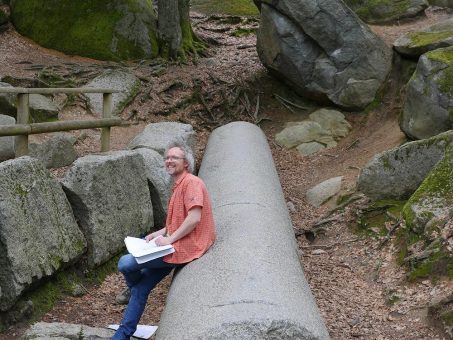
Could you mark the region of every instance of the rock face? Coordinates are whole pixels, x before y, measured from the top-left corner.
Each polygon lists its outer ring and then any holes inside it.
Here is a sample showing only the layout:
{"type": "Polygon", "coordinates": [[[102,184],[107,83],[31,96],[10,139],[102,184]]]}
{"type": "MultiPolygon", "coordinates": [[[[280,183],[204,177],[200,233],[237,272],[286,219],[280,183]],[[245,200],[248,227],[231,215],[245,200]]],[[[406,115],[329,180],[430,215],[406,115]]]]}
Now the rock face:
{"type": "MultiPolygon", "coordinates": [[[[130,72],[123,70],[114,69],[105,72],[88,83],[85,87],[96,88],[105,88],[117,90],[120,92],[112,94],[112,113],[115,114],[119,113],[135,96],[138,92],[140,88],[140,80],[135,75],[130,72]]],[[[92,111],[98,113],[102,113],[103,109],[103,101],[102,94],[85,94],[89,99],[89,106],[92,111]]]]}
{"type": "Polygon", "coordinates": [[[453,18],[449,19],[431,26],[421,31],[411,32],[404,35],[397,39],[393,45],[396,51],[401,54],[409,57],[416,58],[425,53],[439,48],[443,48],[453,46],[453,18]]]}
{"type": "MultiPolygon", "coordinates": [[[[42,95],[38,94],[29,94],[30,122],[35,123],[41,122],[54,121],[58,119],[58,109],[56,105],[48,98],[42,95]]],[[[16,94],[4,94],[0,93],[0,111],[5,114],[16,118],[17,113],[16,108],[16,94]]],[[[14,87],[9,84],[0,82],[0,87],[14,87]]]]}
{"type": "Polygon", "coordinates": [[[358,181],[358,190],[373,199],[403,199],[407,198],[414,193],[422,182],[438,161],[444,157],[447,146],[453,141],[453,132],[447,132],[429,139],[407,143],[403,146],[386,151],[376,156],[361,170],[358,181]]]}
{"type": "MultiPolygon", "coordinates": [[[[16,157],[15,156],[15,140],[14,136],[3,136],[5,137],[0,137],[0,161],[2,161],[16,157]]],[[[4,115],[0,114],[0,125],[14,125],[15,123],[15,119],[9,116],[4,115]]]]}
{"type": "Polygon", "coordinates": [[[138,236],[150,230],[153,226],[153,215],[151,199],[145,174],[145,166],[142,158],[139,154],[128,151],[120,151],[107,154],[86,156],[76,160],[62,182],[65,191],[72,206],[74,214],[88,241],[88,261],[91,266],[95,266],[101,264],[124,248],[124,237],[129,236],[138,236]]]}
{"type": "Polygon", "coordinates": [[[11,3],[11,20],[18,31],[43,46],[61,51],[68,54],[85,56],[97,59],[112,60],[151,58],[157,56],[158,48],[156,34],[156,21],[151,2],[146,0],[136,0],[124,1],[118,0],[108,1],[104,0],[93,3],[82,1],[63,2],[59,1],[50,3],[46,0],[16,0],[11,3]]]}
{"type": "Polygon", "coordinates": [[[391,68],[392,51],[342,2],[333,0],[319,1],[307,1],[285,0],[278,1],[264,0],[255,0],[261,11],[260,27],[257,33],[257,48],[260,59],[270,72],[287,82],[299,93],[322,101],[328,100],[346,109],[360,109],[372,102],[378,90],[386,78],[391,68]]]}
{"type": "Polygon", "coordinates": [[[171,178],[165,170],[164,161],[163,157],[160,154],[153,150],[145,148],[139,148],[134,151],[142,156],[145,166],[146,175],[148,182],[152,201],[154,221],[154,227],[159,228],[165,226],[168,202],[171,195],[171,178]]]}
{"type": "Polygon", "coordinates": [[[444,223],[453,217],[453,144],[451,142],[443,159],[436,165],[413,195],[410,198],[403,208],[403,213],[407,226],[417,234],[422,234],[425,230],[425,228],[431,220],[435,224],[439,221],[444,221],[444,223]]]}
{"type": "Polygon", "coordinates": [[[0,276],[0,310],[4,311],[11,307],[19,295],[32,284],[44,277],[51,275],[66,264],[73,262],[81,256],[86,250],[86,241],[75,220],[69,203],[59,183],[51,177],[50,173],[36,160],[26,156],[0,163],[0,265],[2,269],[0,276]]]}
{"type": "Polygon", "coordinates": [[[96,328],[78,324],[56,323],[37,322],[25,333],[22,340],[42,339],[53,340],[51,339],[60,340],[87,339],[106,340],[111,339],[115,331],[104,328],[96,328]]]}
{"type": "Polygon", "coordinates": [[[363,20],[368,23],[379,24],[394,22],[401,19],[414,17],[420,14],[422,14],[429,4],[426,0],[396,0],[392,1],[384,0],[367,0],[363,1],[349,0],[345,0],[345,3],[363,20]]]}
{"type": "Polygon", "coordinates": [[[70,165],[77,157],[74,145],[76,138],[69,134],[59,133],[42,143],[29,143],[29,156],[39,159],[46,168],[56,168],[70,165]]]}
{"type": "Polygon", "coordinates": [[[156,338],[160,340],[187,339],[329,339],[328,334],[304,275],[297,252],[293,229],[266,137],[257,126],[243,122],[234,122],[218,128],[211,134],[204,156],[199,175],[205,182],[211,197],[217,231],[217,240],[210,250],[199,259],[188,264],[177,273],[171,286],[156,338]]]}
{"type": "Polygon", "coordinates": [[[195,134],[192,125],[173,122],[163,122],[161,123],[155,123],[147,125],[143,132],[138,135],[129,143],[128,147],[129,149],[148,148],[156,151],[163,156],[166,148],[171,142],[179,141],[184,143],[190,147],[194,153],[195,149],[195,134]]]}
{"type": "Polygon", "coordinates": [[[401,129],[411,138],[416,139],[422,139],[430,137],[453,128],[453,46],[448,48],[440,49],[424,54],[419,60],[416,71],[407,86],[406,97],[404,108],[400,124],[401,129]]]}

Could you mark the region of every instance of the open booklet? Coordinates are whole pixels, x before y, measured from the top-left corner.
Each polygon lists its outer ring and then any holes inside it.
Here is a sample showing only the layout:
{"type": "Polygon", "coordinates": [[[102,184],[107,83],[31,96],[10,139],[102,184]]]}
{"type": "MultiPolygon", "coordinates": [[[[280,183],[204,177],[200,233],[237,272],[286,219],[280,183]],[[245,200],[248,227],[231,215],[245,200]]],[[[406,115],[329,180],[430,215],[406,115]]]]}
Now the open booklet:
{"type": "Polygon", "coordinates": [[[148,242],[145,240],[140,238],[130,237],[129,236],[125,238],[125,244],[127,249],[130,254],[134,256],[136,260],[139,264],[147,262],[152,260],[172,253],[175,251],[172,245],[161,246],[157,246],[154,239],[148,242]]]}

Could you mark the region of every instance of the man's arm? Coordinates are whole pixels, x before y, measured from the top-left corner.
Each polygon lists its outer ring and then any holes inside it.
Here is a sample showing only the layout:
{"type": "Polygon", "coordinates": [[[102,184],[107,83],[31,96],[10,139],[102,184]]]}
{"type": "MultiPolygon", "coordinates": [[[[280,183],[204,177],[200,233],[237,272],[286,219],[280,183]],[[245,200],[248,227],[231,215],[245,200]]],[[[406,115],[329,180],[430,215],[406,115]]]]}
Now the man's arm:
{"type": "Polygon", "coordinates": [[[202,208],[198,206],[196,206],[189,210],[187,216],[181,225],[173,234],[168,237],[161,237],[156,240],[156,245],[161,246],[171,244],[182,238],[191,232],[201,220],[201,216],[202,208]]]}
{"type": "Polygon", "coordinates": [[[159,236],[161,236],[165,235],[166,231],[166,227],[163,228],[146,236],[145,239],[148,242],[153,239],[159,236]]]}

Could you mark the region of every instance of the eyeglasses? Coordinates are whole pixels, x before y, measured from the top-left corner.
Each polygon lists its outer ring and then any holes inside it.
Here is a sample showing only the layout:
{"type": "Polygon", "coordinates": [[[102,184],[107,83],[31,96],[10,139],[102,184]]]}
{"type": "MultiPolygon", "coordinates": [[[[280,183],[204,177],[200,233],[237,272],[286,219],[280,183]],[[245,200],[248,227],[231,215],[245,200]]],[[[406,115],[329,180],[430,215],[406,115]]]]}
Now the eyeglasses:
{"type": "Polygon", "coordinates": [[[178,160],[185,159],[185,157],[171,156],[167,156],[163,159],[166,161],[170,161],[168,160],[173,161],[178,160]]]}

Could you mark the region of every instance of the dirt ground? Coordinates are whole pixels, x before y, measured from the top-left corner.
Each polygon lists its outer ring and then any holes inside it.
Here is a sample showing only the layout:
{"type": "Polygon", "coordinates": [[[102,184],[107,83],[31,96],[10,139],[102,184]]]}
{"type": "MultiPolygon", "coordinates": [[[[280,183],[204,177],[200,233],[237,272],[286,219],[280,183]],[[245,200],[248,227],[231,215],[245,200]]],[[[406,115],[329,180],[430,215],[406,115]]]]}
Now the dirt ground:
{"type": "MultiPolygon", "coordinates": [[[[231,34],[239,27],[254,28],[259,24],[255,21],[243,19],[235,20],[207,17],[193,12],[192,18],[195,31],[211,45],[205,55],[195,61],[182,64],[151,61],[130,62],[122,65],[69,56],[45,49],[22,37],[11,28],[0,34],[0,76],[8,75],[33,80],[39,71],[47,70],[67,78],[79,74],[94,74],[102,69],[121,66],[133,70],[142,81],[142,89],[135,99],[120,115],[131,124],[127,127],[113,128],[111,144],[114,150],[125,149],[129,141],[150,123],[164,121],[178,121],[192,124],[197,132],[198,144],[197,157],[200,161],[210,131],[216,127],[234,120],[245,120],[256,123],[263,129],[269,141],[286,199],[288,203],[304,271],[332,339],[446,339],[445,335],[428,322],[427,307],[431,300],[453,290],[453,282],[441,279],[434,282],[427,280],[411,283],[406,282],[406,268],[397,265],[395,259],[396,247],[391,240],[380,249],[382,239],[366,237],[353,231],[355,212],[354,204],[328,216],[332,220],[324,225],[324,233],[310,242],[304,235],[319,221],[325,219],[331,205],[315,208],[306,203],[305,194],[307,189],[330,177],[343,176],[343,192],[353,192],[359,170],[376,154],[405,142],[396,120],[401,107],[400,85],[397,79],[389,80],[387,93],[381,106],[366,113],[344,113],[353,126],[352,132],[333,149],[327,149],[313,156],[302,157],[293,150],[285,150],[274,143],[274,135],[289,121],[303,120],[317,107],[314,103],[300,99],[289,89],[270,77],[260,63],[256,51],[254,34],[238,37],[231,34]],[[283,105],[278,95],[305,108],[301,109],[283,105]],[[390,303],[396,295],[398,301],[390,303]]],[[[43,321],[77,323],[100,327],[120,322],[124,307],[115,303],[115,297],[125,286],[120,275],[114,272],[102,284],[86,288],[88,293],[81,297],[66,297],[57,303],[53,309],[42,317],[43,321]]],[[[429,10],[425,17],[396,25],[371,27],[390,46],[397,37],[406,32],[425,27],[453,15],[443,10],[429,10]]],[[[164,306],[170,279],[166,279],[151,293],[141,324],[157,324],[164,306]]],[[[79,138],[76,146],[79,157],[100,150],[99,130],[85,130],[72,133],[79,138]]],[[[78,98],[73,105],[62,110],[59,119],[88,119],[96,115],[86,112],[83,98],[78,98]]],[[[22,324],[0,335],[0,339],[18,339],[25,329],[22,324]]],[[[52,171],[56,177],[62,176],[67,168],[52,171]]],[[[62,102],[68,99],[63,96],[57,99],[62,102]]],[[[34,136],[39,140],[47,136],[34,136]]]]}

